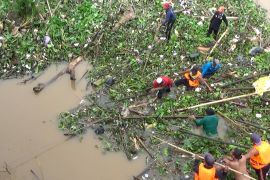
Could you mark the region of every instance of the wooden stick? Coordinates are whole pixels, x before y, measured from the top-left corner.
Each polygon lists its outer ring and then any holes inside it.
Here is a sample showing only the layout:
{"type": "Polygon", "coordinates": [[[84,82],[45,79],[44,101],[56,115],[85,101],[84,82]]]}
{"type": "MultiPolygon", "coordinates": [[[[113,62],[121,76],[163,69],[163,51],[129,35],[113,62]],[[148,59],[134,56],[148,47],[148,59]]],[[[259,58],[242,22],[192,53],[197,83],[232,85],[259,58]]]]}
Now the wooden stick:
{"type": "MultiPolygon", "coordinates": [[[[168,119],[173,118],[171,119],[175,118],[173,119],[184,118],[189,118],[189,115],[175,115],[171,116],[139,116],[125,117],[121,118],[124,119],[146,119],[150,118],[163,119],[168,119]]],[[[204,116],[196,116],[196,118],[201,118],[204,116]]]]}
{"type": "Polygon", "coordinates": [[[120,19],[115,25],[112,30],[113,31],[117,31],[121,26],[127,22],[136,18],[135,11],[134,13],[133,8],[128,8],[124,13],[122,17],[120,19]]]}
{"type": "Polygon", "coordinates": [[[249,125],[262,130],[270,132],[270,128],[268,127],[269,128],[265,128],[250,122],[247,122],[247,120],[244,120],[242,117],[241,119],[243,120],[236,120],[236,121],[244,124],[249,125]]]}
{"type": "Polygon", "coordinates": [[[35,159],[38,165],[39,170],[41,174],[41,180],[44,180],[44,176],[43,171],[41,165],[41,163],[38,157],[36,158],[35,159]]]}
{"type": "Polygon", "coordinates": [[[257,93],[255,92],[247,94],[246,94],[232,97],[228,98],[215,101],[204,103],[189,107],[175,110],[178,112],[179,112],[187,110],[194,109],[200,107],[206,106],[209,105],[216,104],[224,102],[229,101],[236,99],[247,97],[255,95],[257,95],[257,93]]]}
{"type": "Polygon", "coordinates": [[[138,136],[135,136],[135,137],[144,149],[149,155],[153,160],[154,158],[154,157],[147,148],[142,141],[138,136]]]}
{"type": "Polygon", "coordinates": [[[46,87],[58,79],[58,78],[66,73],[69,73],[72,81],[73,79],[71,78],[75,78],[75,76],[73,72],[75,71],[75,67],[82,61],[83,61],[84,58],[81,56],[79,56],[69,63],[68,67],[59,72],[59,73],[47,82],[45,83],[40,83],[36,86],[33,89],[34,93],[38,94],[40,92],[46,87]],[[73,74],[74,76],[72,76],[73,74]]]}
{"type": "Polygon", "coordinates": [[[226,30],[221,36],[212,48],[208,55],[206,59],[208,59],[208,58],[212,53],[217,46],[221,41],[225,35],[226,35],[229,30],[228,27],[226,30]]]}
{"type": "Polygon", "coordinates": [[[7,162],[5,160],[4,165],[5,163],[5,167],[4,167],[6,171],[10,176],[11,174],[11,173],[8,168],[7,162]]]}
{"type": "MultiPolygon", "coordinates": [[[[186,150],[177,146],[166,141],[155,136],[151,136],[161,141],[162,142],[167,144],[179,150],[180,151],[184,152],[190,155],[200,157],[198,158],[203,159],[205,158],[192,152],[186,150]]],[[[244,173],[238,171],[229,167],[228,168],[229,170],[236,173],[244,176],[253,180],[257,180],[256,179],[244,173]]],[[[221,167],[226,168],[226,166],[222,164],[215,162],[215,164],[221,167]]]]}
{"type": "Polygon", "coordinates": [[[86,70],[86,71],[78,81],[77,84],[79,84],[79,83],[85,76],[89,71],[90,70],[86,70]]]}
{"type": "Polygon", "coordinates": [[[30,172],[32,173],[36,180],[40,180],[39,176],[31,169],[30,172]]]}
{"type": "Polygon", "coordinates": [[[268,74],[270,73],[270,71],[267,71],[260,73],[246,77],[242,79],[234,81],[230,83],[226,84],[222,86],[219,87],[223,88],[236,84],[240,83],[240,82],[255,78],[256,77],[263,75],[268,74]]]}
{"type": "Polygon", "coordinates": [[[14,169],[15,169],[22,166],[27,163],[38,157],[40,157],[42,155],[55,148],[62,144],[63,144],[73,138],[75,136],[69,136],[71,137],[67,137],[65,140],[53,145],[54,146],[48,147],[50,148],[44,149],[44,150],[40,152],[35,155],[34,155],[28,159],[27,159],[24,161],[15,166],[14,169]]]}
{"type": "Polygon", "coordinates": [[[179,127],[178,127],[179,129],[178,130],[182,132],[190,135],[199,137],[200,138],[206,139],[212,141],[213,141],[224,144],[231,145],[238,147],[244,148],[246,149],[250,148],[247,146],[241,145],[234,143],[227,142],[212,138],[205,136],[200,135],[193,133],[190,132],[186,130],[179,127]]]}
{"type": "Polygon", "coordinates": [[[50,14],[51,18],[53,16],[50,6],[50,5],[48,1],[49,0],[46,0],[46,3],[48,7],[50,14]]]}
{"type": "Polygon", "coordinates": [[[253,90],[256,88],[252,87],[244,87],[240,88],[227,88],[226,90],[232,91],[243,90],[253,90]]]}
{"type": "MultiPolygon", "coordinates": [[[[238,20],[239,18],[240,17],[236,17],[232,16],[232,18],[230,15],[229,17],[225,17],[229,20],[238,20]]],[[[194,17],[203,18],[207,18],[208,19],[213,17],[210,16],[192,16],[194,17]]]]}
{"type": "Polygon", "coordinates": [[[228,117],[222,113],[218,111],[217,114],[221,116],[223,118],[229,121],[234,124],[238,127],[242,129],[245,133],[250,134],[250,133],[246,131],[246,129],[239,124],[237,123],[233,120],[228,117]]]}
{"type": "Polygon", "coordinates": [[[52,14],[54,14],[60,5],[62,1],[63,0],[59,0],[58,4],[57,5],[52,12],[52,14]]]}

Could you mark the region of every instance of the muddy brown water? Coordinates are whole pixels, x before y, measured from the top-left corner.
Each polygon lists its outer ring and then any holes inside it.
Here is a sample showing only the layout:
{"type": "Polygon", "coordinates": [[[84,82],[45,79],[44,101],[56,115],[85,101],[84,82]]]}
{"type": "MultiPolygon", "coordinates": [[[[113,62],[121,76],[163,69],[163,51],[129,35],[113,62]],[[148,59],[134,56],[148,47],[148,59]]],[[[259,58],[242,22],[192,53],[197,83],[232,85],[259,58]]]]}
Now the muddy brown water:
{"type": "MultiPolygon", "coordinates": [[[[38,83],[47,81],[66,66],[65,64],[51,66],[38,80],[25,85],[19,85],[20,80],[16,80],[0,81],[0,112],[1,116],[0,121],[0,171],[5,171],[5,161],[11,174],[4,172],[0,172],[0,180],[76,180],[112,180],[110,179],[125,180],[132,179],[132,176],[138,174],[144,169],[145,163],[145,157],[141,154],[138,159],[129,162],[123,152],[102,154],[101,144],[96,135],[92,133],[88,133],[84,135],[82,141],[76,137],[66,141],[66,138],[61,131],[57,129],[57,123],[56,118],[59,113],[71,109],[80,103],[83,97],[88,93],[85,89],[87,81],[83,80],[74,88],[70,82],[68,75],[62,76],[55,82],[43,90],[39,95],[35,95],[31,90],[38,83]],[[38,177],[29,171],[32,170],[38,177]]],[[[87,63],[81,63],[76,69],[76,76],[78,80],[83,75],[87,68],[87,63]]]]}

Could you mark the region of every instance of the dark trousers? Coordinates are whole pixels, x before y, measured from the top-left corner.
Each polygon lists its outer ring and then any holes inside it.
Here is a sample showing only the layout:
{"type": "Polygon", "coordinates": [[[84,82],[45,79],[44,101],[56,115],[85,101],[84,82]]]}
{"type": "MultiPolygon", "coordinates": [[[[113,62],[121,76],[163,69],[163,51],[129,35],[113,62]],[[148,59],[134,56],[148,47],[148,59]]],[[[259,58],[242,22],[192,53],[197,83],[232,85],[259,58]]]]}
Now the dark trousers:
{"type": "Polygon", "coordinates": [[[216,41],[217,39],[217,37],[219,29],[214,29],[214,28],[210,26],[207,33],[208,38],[214,31],[214,35],[213,36],[216,41]]]}
{"type": "Polygon", "coordinates": [[[172,21],[167,23],[166,30],[166,36],[167,40],[170,40],[171,35],[171,31],[173,26],[175,22],[175,20],[172,21]]]}
{"type": "Polygon", "coordinates": [[[163,94],[165,93],[169,93],[170,92],[170,88],[168,87],[163,87],[165,88],[161,89],[157,92],[157,96],[159,99],[162,98],[163,94]]]}
{"type": "Polygon", "coordinates": [[[258,180],[267,180],[266,177],[266,175],[270,168],[270,164],[266,165],[268,166],[262,167],[264,168],[257,170],[256,168],[255,170],[258,177],[258,180]]]}
{"type": "Polygon", "coordinates": [[[180,79],[179,79],[174,82],[176,86],[178,86],[182,85],[186,86],[187,91],[188,90],[190,90],[194,89],[194,88],[190,86],[188,80],[184,78],[180,79]]]}

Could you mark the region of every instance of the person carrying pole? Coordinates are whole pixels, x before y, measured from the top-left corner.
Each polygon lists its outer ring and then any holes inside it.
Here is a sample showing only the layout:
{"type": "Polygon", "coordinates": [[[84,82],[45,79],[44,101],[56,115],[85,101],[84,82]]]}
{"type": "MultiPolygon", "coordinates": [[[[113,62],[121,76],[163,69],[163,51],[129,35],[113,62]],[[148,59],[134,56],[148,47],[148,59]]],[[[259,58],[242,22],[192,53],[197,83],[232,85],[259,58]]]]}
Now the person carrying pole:
{"type": "Polygon", "coordinates": [[[209,91],[211,92],[212,90],[210,86],[207,83],[202,77],[201,72],[200,72],[198,67],[194,66],[190,70],[184,73],[184,77],[175,81],[175,85],[177,86],[182,85],[186,86],[187,90],[192,90],[196,88],[200,85],[200,81],[201,82],[206,85],[209,91]]]}
{"type": "MultiPolygon", "coordinates": [[[[238,171],[247,175],[248,175],[246,164],[247,160],[246,156],[244,155],[243,154],[241,150],[237,148],[236,147],[232,153],[231,157],[225,157],[223,160],[227,166],[238,171]]],[[[241,174],[237,173],[235,173],[235,180],[248,180],[251,179],[241,174]]]]}
{"type": "Polygon", "coordinates": [[[176,15],[175,15],[171,6],[171,3],[169,2],[164,2],[163,4],[163,8],[166,12],[166,18],[162,23],[163,26],[166,26],[166,37],[167,41],[169,41],[171,36],[171,31],[176,19],[176,15]]]}
{"type": "Polygon", "coordinates": [[[194,174],[194,180],[215,180],[222,179],[223,174],[223,170],[220,168],[216,168],[218,167],[214,166],[215,162],[215,160],[213,156],[209,153],[206,153],[204,157],[204,161],[202,162],[201,163],[198,159],[197,160],[195,155],[195,160],[193,168],[194,174]]]}
{"type": "Polygon", "coordinates": [[[221,67],[221,65],[218,59],[214,58],[213,60],[205,64],[201,67],[202,77],[205,78],[209,77],[215,74],[221,67]]]}
{"type": "Polygon", "coordinates": [[[217,129],[219,120],[217,115],[216,115],[214,110],[210,108],[209,107],[206,111],[206,116],[204,118],[200,119],[196,119],[195,116],[191,116],[190,119],[195,121],[195,123],[197,126],[201,126],[203,127],[203,131],[205,135],[210,137],[214,137],[218,135],[218,133],[217,129]]]}
{"type": "Polygon", "coordinates": [[[262,141],[260,136],[257,134],[252,132],[251,139],[253,143],[253,147],[250,150],[245,156],[249,159],[250,159],[250,163],[253,168],[255,171],[258,177],[258,180],[266,180],[266,175],[270,168],[270,144],[266,141],[262,141]]]}
{"type": "Polygon", "coordinates": [[[163,94],[171,92],[170,91],[170,89],[173,85],[173,80],[171,79],[167,76],[163,76],[159,77],[155,80],[153,82],[153,89],[150,90],[153,91],[158,91],[157,93],[157,97],[160,98],[162,98],[163,94]]]}
{"type": "Polygon", "coordinates": [[[220,6],[216,12],[214,14],[211,20],[210,21],[209,29],[208,30],[207,34],[208,38],[214,31],[214,36],[213,36],[216,41],[217,39],[217,37],[220,26],[223,20],[225,23],[227,28],[228,26],[228,22],[226,17],[224,13],[225,9],[225,7],[224,6],[220,6]]]}

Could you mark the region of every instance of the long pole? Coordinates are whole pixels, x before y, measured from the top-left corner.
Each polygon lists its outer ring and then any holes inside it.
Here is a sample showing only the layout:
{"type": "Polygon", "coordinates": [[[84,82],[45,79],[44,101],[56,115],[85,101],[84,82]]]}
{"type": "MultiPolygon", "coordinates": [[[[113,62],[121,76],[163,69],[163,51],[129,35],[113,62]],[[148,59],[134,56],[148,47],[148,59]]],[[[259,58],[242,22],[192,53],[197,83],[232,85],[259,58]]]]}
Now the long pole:
{"type": "MultiPolygon", "coordinates": [[[[175,145],[168,142],[164,140],[159,138],[160,137],[152,136],[153,137],[161,141],[162,142],[167,144],[177,149],[190,155],[195,156],[195,155],[201,159],[205,159],[203,157],[192,152],[186,150],[175,145]]],[[[244,173],[238,171],[229,167],[228,168],[229,170],[236,173],[244,176],[253,180],[257,180],[256,179],[244,173]]],[[[222,164],[215,162],[215,164],[221,167],[226,168],[226,166],[222,164]]]]}
{"type": "Polygon", "coordinates": [[[240,83],[240,82],[255,78],[256,77],[263,75],[268,74],[270,73],[270,71],[267,71],[253,75],[251,75],[242,79],[234,81],[230,83],[220,86],[222,88],[223,88],[236,84],[240,83]]]}
{"type": "Polygon", "coordinates": [[[243,120],[235,120],[235,121],[248,125],[262,130],[270,132],[270,128],[265,128],[250,122],[247,122],[247,120],[244,120],[242,117],[241,119],[243,120]]]}
{"type": "Polygon", "coordinates": [[[226,30],[221,36],[212,48],[207,57],[205,58],[208,59],[208,58],[212,53],[217,46],[221,41],[225,35],[226,35],[229,30],[228,27],[226,30]]]}
{"type": "Polygon", "coordinates": [[[231,145],[242,148],[248,149],[250,147],[242,145],[241,145],[234,143],[227,142],[223,141],[208,137],[195,134],[196,133],[192,133],[188,131],[181,128],[177,129],[181,132],[185,133],[186,134],[187,134],[201,138],[206,139],[210,141],[213,141],[224,144],[231,145]]]}
{"type": "Polygon", "coordinates": [[[179,112],[183,111],[193,109],[195,108],[209,105],[216,104],[224,102],[229,101],[236,99],[247,97],[252,96],[258,94],[255,92],[247,94],[244,95],[236,96],[228,98],[215,101],[204,103],[189,107],[175,110],[179,112]]]}

